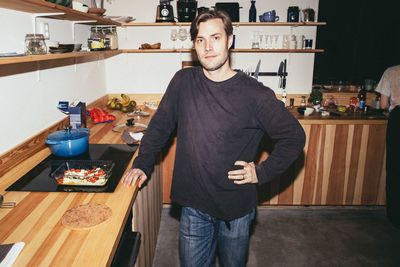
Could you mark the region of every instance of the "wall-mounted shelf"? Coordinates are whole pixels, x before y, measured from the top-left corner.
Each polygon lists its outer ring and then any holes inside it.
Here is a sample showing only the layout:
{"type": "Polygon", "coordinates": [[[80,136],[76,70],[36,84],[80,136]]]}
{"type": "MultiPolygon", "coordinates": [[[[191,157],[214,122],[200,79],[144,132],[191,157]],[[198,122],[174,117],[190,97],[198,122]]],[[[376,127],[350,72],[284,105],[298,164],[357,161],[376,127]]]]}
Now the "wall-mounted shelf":
{"type": "Polygon", "coordinates": [[[36,62],[40,61],[53,60],[71,58],[84,57],[89,56],[102,55],[113,56],[122,53],[122,50],[109,50],[108,51],[104,51],[82,52],[76,52],[57,54],[32,55],[31,56],[9,57],[0,57],[0,65],[19,63],[36,62]]]}
{"type": "MultiPolygon", "coordinates": [[[[232,49],[229,51],[236,53],[323,53],[325,49],[232,49]]],[[[186,53],[195,52],[194,49],[122,49],[123,53],[186,53]]]]}
{"type": "Polygon", "coordinates": [[[57,19],[64,20],[75,21],[79,21],[79,23],[86,23],[83,21],[88,21],[87,24],[96,25],[116,25],[120,27],[121,23],[92,14],[82,12],[63,6],[42,0],[0,0],[0,7],[19,11],[37,14],[46,13],[44,17],[57,19]],[[52,15],[48,13],[65,13],[63,14],[52,15]]]}
{"type": "MultiPolygon", "coordinates": [[[[319,26],[326,25],[326,22],[233,22],[233,26],[289,26],[293,27],[304,26],[319,26]]],[[[121,26],[129,27],[152,26],[189,26],[192,24],[189,22],[165,22],[161,23],[151,22],[142,23],[136,22],[138,23],[132,22],[134,23],[121,23],[120,27],[121,26]]]]}

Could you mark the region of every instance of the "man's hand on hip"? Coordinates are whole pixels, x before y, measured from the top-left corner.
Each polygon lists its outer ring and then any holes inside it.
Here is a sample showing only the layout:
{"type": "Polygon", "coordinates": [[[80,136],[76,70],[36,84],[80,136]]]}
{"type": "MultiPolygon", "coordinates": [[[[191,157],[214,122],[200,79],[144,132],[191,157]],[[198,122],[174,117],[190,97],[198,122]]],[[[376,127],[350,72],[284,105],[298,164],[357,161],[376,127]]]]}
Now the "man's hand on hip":
{"type": "Polygon", "coordinates": [[[141,188],[142,184],[147,180],[147,176],[142,170],[137,168],[133,168],[133,169],[128,170],[124,175],[121,180],[122,182],[125,186],[130,186],[135,185],[138,180],[138,187],[141,188]]]}
{"type": "Polygon", "coordinates": [[[235,165],[243,166],[243,169],[229,171],[228,174],[228,178],[231,179],[235,180],[234,183],[237,184],[258,183],[258,180],[255,168],[255,164],[252,162],[248,163],[244,161],[237,161],[236,160],[235,165]]]}

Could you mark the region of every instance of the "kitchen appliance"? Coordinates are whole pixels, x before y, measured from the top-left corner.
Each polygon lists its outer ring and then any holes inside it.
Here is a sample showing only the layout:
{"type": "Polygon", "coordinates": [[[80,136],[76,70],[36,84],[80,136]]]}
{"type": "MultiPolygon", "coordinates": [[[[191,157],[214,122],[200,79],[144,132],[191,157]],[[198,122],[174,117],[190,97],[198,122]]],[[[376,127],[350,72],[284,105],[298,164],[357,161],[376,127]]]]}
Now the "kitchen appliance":
{"type": "Polygon", "coordinates": [[[82,128],[83,129],[73,129],[69,127],[63,130],[57,131],[47,136],[45,143],[49,145],[52,153],[57,156],[63,157],[67,157],[76,156],[81,154],[87,151],[88,147],[90,130],[82,128]]]}
{"type": "Polygon", "coordinates": [[[174,17],[173,11],[173,7],[170,4],[170,2],[174,0],[161,0],[160,0],[160,4],[157,7],[156,18],[156,22],[175,22],[174,17]]]}
{"type": "Polygon", "coordinates": [[[239,22],[239,8],[242,8],[240,7],[238,2],[217,2],[215,6],[215,9],[224,11],[228,14],[231,19],[232,22],[239,22]]]}
{"type": "Polygon", "coordinates": [[[315,16],[315,12],[314,10],[310,8],[307,8],[302,10],[303,14],[303,22],[314,22],[315,16]]]}
{"type": "Polygon", "coordinates": [[[192,22],[196,16],[197,6],[197,1],[195,0],[178,0],[177,3],[178,22],[192,22]]]}
{"type": "Polygon", "coordinates": [[[58,157],[54,155],[50,155],[5,190],[7,191],[18,191],[41,192],[82,192],[105,193],[111,193],[115,190],[130,161],[138,147],[138,145],[115,144],[90,144],[87,152],[75,157],[58,157]],[[69,160],[99,160],[112,161],[114,165],[111,176],[108,178],[108,182],[103,186],[76,186],[60,185],[52,178],[51,174],[64,163],[69,160]]]}
{"type": "Polygon", "coordinates": [[[204,12],[209,11],[209,8],[207,7],[199,7],[198,10],[198,15],[199,15],[204,12]]]}

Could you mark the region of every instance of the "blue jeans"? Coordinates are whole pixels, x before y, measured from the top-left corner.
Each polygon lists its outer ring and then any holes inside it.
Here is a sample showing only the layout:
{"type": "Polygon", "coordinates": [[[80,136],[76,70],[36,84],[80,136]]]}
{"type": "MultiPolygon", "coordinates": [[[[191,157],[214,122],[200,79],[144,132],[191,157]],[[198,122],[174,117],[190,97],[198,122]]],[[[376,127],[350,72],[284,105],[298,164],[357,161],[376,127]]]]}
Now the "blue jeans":
{"type": "Polygon", "coordinates": [[[229,225],[224,221],[190,207],[183,207],[181,213],[179,243],[181,267],[197,267],[214,266],[215,252],[218,246],[218,253],[220,266],[225,267],[242,267],[246,265],[249,243],[249,230],[250,224],[255,215],[255,209],[245,216],[229,221],[229,225]]]}

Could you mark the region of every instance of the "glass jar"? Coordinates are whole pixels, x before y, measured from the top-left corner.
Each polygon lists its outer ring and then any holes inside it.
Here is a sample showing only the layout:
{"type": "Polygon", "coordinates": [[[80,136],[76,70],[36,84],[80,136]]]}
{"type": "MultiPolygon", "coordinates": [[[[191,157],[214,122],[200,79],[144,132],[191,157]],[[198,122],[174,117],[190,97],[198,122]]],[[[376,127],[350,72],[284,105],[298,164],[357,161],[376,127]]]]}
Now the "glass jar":
{"type": "Polygon", "coordinates": [[[25,39],[25,54],[28,55],[35,55],[46,54],[47,50],[43,34],[26,34],[25,39]]]}
{"type": "Polygon", "coordinates": [[[102,30],[101,27],[91,27],[90,39],[88,41],[88,45],[91,51],[98,51],[105,50],[105,46],[104,35],[102,30]]]}
{"type": "Polygon", "coordinates": [[[116,26],[112,26],[107,28],[105,36],[108,40],[109,38],[109,49],[113,50],[118,49],[118,37],[116,29],[116,26]]]}

